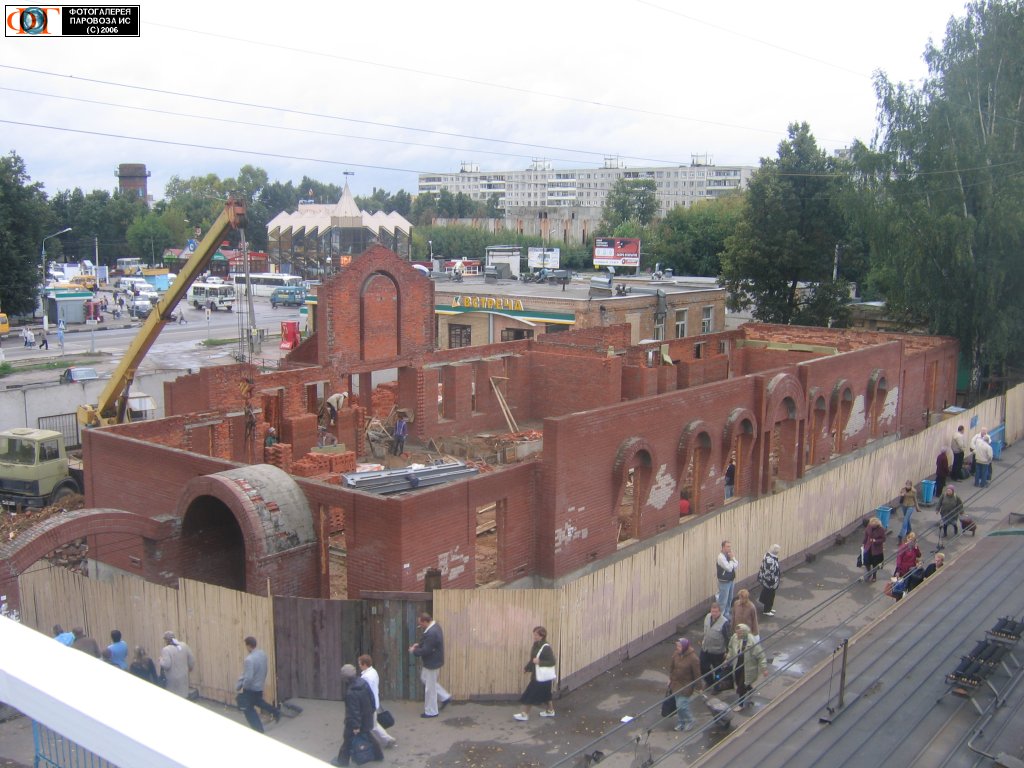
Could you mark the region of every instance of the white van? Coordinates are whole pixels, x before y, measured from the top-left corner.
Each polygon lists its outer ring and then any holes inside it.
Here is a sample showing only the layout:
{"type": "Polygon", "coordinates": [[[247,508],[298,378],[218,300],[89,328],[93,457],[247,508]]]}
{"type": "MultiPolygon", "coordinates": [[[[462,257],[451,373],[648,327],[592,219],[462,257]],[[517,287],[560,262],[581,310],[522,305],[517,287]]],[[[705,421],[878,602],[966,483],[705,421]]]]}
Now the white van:
{"type": "Polygon", "coordinates": [[[197,309],[207,308],[214,311],[221,309],[232,311],[236,296],[234,284],[220,283],[196,282],[190,287],[185,300],[197,309]]]}

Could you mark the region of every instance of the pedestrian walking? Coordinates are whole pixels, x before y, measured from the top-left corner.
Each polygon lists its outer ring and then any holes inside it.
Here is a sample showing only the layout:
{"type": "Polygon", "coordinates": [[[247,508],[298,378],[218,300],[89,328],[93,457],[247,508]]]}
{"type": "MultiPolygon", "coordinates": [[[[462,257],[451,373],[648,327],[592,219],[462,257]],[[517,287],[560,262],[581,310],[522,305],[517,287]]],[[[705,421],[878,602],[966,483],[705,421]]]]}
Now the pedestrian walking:
{"type": "Polygon", "coordinates": [[[912,532],[907,535],[906,540],[900,545],[898,549],[894,574],[897,578],[901,578],[909,574],[918,564],[922,556],[921,551],[917,543],[916,535],[912,532]]]}
{"type": "Polygon", "coordinates": [[[71,647],[84,652],[96,658],[100,658],[101,652],[98,644],[96,640],[86,635],[84,628],[80,627],[75,627],[72,631],[74,636],[74,640],[71,647]]]}
{"type": "Polygon", "coordinates": [[[374,710],[374,724],[372,730],[372,734],[382,748],[394,747],[397,743],[396,739],[389,735],[387,731],[379,721],[379,715],[382,711],[379,690],[379,674],[373,666],[372,656],[366,654],[358,656],[359,673],[361,678],[367,683],[373,696],[374,710]]]}
{"type": "Polygon", "coordinates": [[[70,631],[64,631],[61,625],[58,624],[53,626],[53,630],[54,639],[66,646],[72,646],[75,639],[74,633],[70,631]]]}
{"type": "Polygon", "coordinates": [[[159,685],[159,679],[155,664],[142,646],[137,646],[134,651],[134,656],[128,670],[132,674],[155,685],[159,685]]]}
{"type": "Polygon", "coordinates": [[[123,670],[128,670],[128,656],[129,650],[128,645],[122,638],[122,633],[117,629],[110,631],[111,643],[106,649],[110,652],[111,662],[123,670]]]}
{"type": "Polygon", "coordinates": [[[542,626],[538,626],[533,629],[533,640],[529,660],[523,670],[530,675],[530,681],[520,698],[521,710],[512,716],[518,721],[528,721],[531,707],[535,705],[543,707],[539,713],[541,717],[555,717],[552,701],[552,688],[556,672],[556,657],[550,644],[547,640],[547,630],[542,626]]]}
{"type": "Polygon", "coordinates": [[[951,475],[954,480],[963,480],[966,476],[963,470],[965,454],[967,449],[967,442],[964,425],[959,425],[951,440],[951,450],[953,457],[951,469],[951,475]]]}
{"type": "Polygon", "coordinates": [[[701,673],[705,680],[714,682],[716,693],[720,688],[720,682],[725,676],[727,672],[724,667],[727,649],[731,634],[731,625],[729,621],[721,612],[720,605],[713,601],[703,623],[703,632],[699,657],[701,673]]]}
{"type": "Polygon", "coordinates": [[[28,347],[29,345],[27,331],[28,331],[27,327],[22,327],[19,335],[22,339],[23,347],[28,347]]]}
{"type": "Polygon", "coordinates": [[[761,590],[759,598],[763,609],[763,616],[775,616],[774,603],[777,590],[781,582],[781,568],[778,558],[781,548],[779,544],[773,544],[765,555],[758,573],[758,581],[761,586],[761,590]]]}
{"type": "Polygon", "coordinates": [[[898,538],[898,544],[903,542],[906,537],[912,530],[911,519],[914,512],[919,509],[916,491],[912,482],[908,479],[899,493],[899,507],[903,517],[903,521],[898,538]]]}
{"type": "Polygon", "coordinates": [[[951,471],[947,450],[943,446],[936,458],[936,467],[935,478],[936,486],[935,493],[937,498],[941,497],[943,489],[949,478],[951,471]]]}
{"type": "Polygon", "coordinates": [[[760,643],[750,636],[750,628],[744,624],[737,624],[735,633],[729,644],[728,654],[734,661],[733,673],[738,698],[733,711],[740,712],[745,707],[749,707],[753,705],[749,695],[753,687],[757,682],[759,674],[767,677],[768,673],[766,656],[760,643]]]}
{"type": "Polygon", "coordinates": [[[345,703],[345,713],[343,741],[336,759],[331,761],[332,766],[348,766],[354,751],[372,750],[373,760],[383,760],[383,753],[370,735],[373,727],[373,714],[374,710],[372,693],[366,681],[357,676],[356,668],[350,664],[344,664],[341,669],[342,680],[346,687],[344,699],[345,703]]]}
{"type": "Polygon", "coordinates": [[[946,539],[948,535],[948,528],[951,524],[953,528],[953,535],[957,536],[959,532],[958,525],[960,516],[963,512],[963,503],[961,499],[956,493],[955,486],[947,485],[938,502],[937,511],[940,516],[940,524],[942,528],[941,537],[946,539]]]}
{"type": "Polygon", "coordinates": [[[977,487],[986,487],[991,478],[991,466],[994,454],[986,430],[982,430],[981,434],[975,438],[973,449],[974,447],[973,461],[975,469],[975,476],[974,485],[977,487]]]}
{"type": "Polygon", "coordinates": [[[171,692],[182,697],[188,697],[190,691],[189,674],[194,668],[195,660],[192,652],[188,645],[176,639],[173,631],[166,631],[163,636],[165,645],[161,651],[159,667],[166,680],[166,689],[171,692]]]}
{"type": "MultiPolygon", "coordinates": [[[[26,331],[26,346],[31,348],[35,346],[35,334],[30,327],[26,331]]],[[[45,329],[43,332],[45,341],[45,329]]]]}
{"type": "Polygon", "coordinates": [[[274,721],[279,722],[281,715],[280,709],[266,702],[263,697],[263,693],[268,670],[268,660],[265,652],[257,647],[257,640],[250,635],[243,640],[247,653],[243,663],[243,671],[237,682],[236,688],[238,691],[237,702],[251,728],[260,733],[264,732],[261,718],[256,712],[256,708],[273,716],[274,721]]]}
{"type": "Polygon", "coordinates": [[[736,572],[739,564],[732,552],[731,540],[723,540],[721,546],[721,550],[716,559],[716,576],[718,584],[718,590],[717,601],[724,615],[729,619],[733,601],[736,572]]]}
{"type": "Polygon", "coordinates": [[[691,696],[704,689],[704,681],[701,674],[701,667],[698,657],[687,638],[681,636],[676,642],[674,651],[669,664],[669,693],[675,696],[677,722],[674,731],[691,731],[696,720],[690,709],[691,696]]]}
{"type": "Polygon", "coordinates": [[[742,623],[749,627],[752,639],[756,642],[760,642],[760,637],[757,610],[755,605],[750,599],[749,591],[746,589],[740,589],[737,593],[737,598],[733,606],[733,611],[730,617],[731,621],[735,627],[742,623]]]}
{"type": "Polygon", "coordinates": [[[864,534],[862,545],[862,553],[863,565],[867,571],[863,581],[877,581],[877,568],[884,560],[884,546],[886,531],[878,517],[872,517],[869,521],[864,534]]]}
{"type": "Polygon", "coordinates": [[[59,346],[62,351],[64,350],[64,339],[66,327],[63,319],[60,319],[58,323],[57,330],[57,335],[59,346]]]}
{"type": "Polygon", "coordinates": [[[423,718],[434,718],[451,702],[451,695],[440,685],[438,678],[440,671],[444,664],[444,641],[442,628],[433,619],[429,613],[424,612],[419,615],[418,624],[422,632],[420,640],[409,647],[409,652],[421,659],[422,664],[421,677],[425,690],[424,709],[423,718]]]}

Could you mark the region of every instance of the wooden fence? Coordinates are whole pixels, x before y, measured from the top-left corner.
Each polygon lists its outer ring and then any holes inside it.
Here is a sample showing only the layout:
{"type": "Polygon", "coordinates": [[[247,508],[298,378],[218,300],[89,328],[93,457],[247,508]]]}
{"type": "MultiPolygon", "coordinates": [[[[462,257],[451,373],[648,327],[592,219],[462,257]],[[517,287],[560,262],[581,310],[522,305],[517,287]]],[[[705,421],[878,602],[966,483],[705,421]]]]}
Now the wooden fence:
{"type": "MultiPolygon", "coordinates": [[[[274,630],[270,599],[181,578],[178,590],[158,585],[130,576],[119,576],[102,580],[90,579],[58,567],[40,566],[25,572],[18,580],[22,601],[22,622],[48,635],[53,624],[61,624],[66,630],[79,625],[104,648],[109,642],[110,629],[118,628],[131,649],[141,644],[157,663],[164,631],[170,630],[193,650],[197,664],[191,675],[191,683],[202,697],[229,704],[234,703],[236,682],[246,653],[242,638],[254,635],[268,656],[270,670],[274,669],[274,630]]],[[[272,673],[267,679],[266,698],[271,701],[276,695],[276,684],[272,673]]]]}
{"type": "MultiPolygon", "coordinates": [[[[808,550],[860,520],[873,509],[893,499],[904,480],[931,476],[939,448],[948,446],[957,426],[978,419],[973,432],[1002,423],[1003,401],[997,398],[912,436],[878,448],[858,458],[838,460],[836,466],[775,495],[729,505],[652,542],[638,544],[635,552],[556,588],[541,590],[442,590],[434,593],[434,614],[446,632],[446,667],[441,679],[457,697],[508,697],[519,693],[525,682],[522,668],[529,650],[533,625],[545,625],[557,654],[560,679],[574,688],[626,656],[654,645],[673,631],[678,617],[707,603],[717,590],[713,561],[723,539],[730,539],[740,564],[739,580],[754,576],[769,545],[781,544],[783,557],[808,550]]],[[[1015,409],[1024,400],[1015,392],[1015,409]]]]}

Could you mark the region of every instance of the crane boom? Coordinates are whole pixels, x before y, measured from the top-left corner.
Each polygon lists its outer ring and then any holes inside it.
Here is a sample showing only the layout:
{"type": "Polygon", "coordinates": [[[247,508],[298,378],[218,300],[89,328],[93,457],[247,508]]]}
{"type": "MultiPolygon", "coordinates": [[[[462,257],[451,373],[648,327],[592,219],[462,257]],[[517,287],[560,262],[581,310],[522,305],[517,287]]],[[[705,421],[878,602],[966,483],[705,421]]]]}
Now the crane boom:
{"type": "Polygon", "coordinates": [[[97,405],[83,405],[78,408],[78,420],[83,426],[92,427],[123,423],[127,412],[129,391],[139,366],[154,343],[164,325],[169,321],[172,310],[185,295],[192,284],[205,270],[227,230],[244,228],[246,216],[245,204],[229,198],[222,211],[167,291],[159,300],[139,330],[100,396],[97,405]]]}

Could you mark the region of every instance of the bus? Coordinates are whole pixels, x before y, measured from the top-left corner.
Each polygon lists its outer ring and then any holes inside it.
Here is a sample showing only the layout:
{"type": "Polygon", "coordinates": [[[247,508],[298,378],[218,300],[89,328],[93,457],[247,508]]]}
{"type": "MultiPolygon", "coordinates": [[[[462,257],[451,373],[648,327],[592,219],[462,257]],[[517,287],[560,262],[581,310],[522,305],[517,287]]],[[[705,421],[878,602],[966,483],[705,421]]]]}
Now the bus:
{"type": "Polygon", "coordinates": [[[207,308],[214,311],[221,309],[232,311],[236,296],[235,286],[229,283],[218,283],[196,282],[188,290],[186,301],[197,309],[207,308]]]}
{"type": "MultiPolygon", "coordinates": [[[[301,276],[278,273],[250,273],[248,285],[250,286],[253,296],[262,296],[269,297],[276,288],[287,287],[303,287],[301,276]]],[[[234,273],[232,277],[236,286],[239,287],[239,293],[245,295],[246,277],[244,273],[234,273]]]]}
{"type": "Polygon", "coordinates": [[[115,273],[119,275],[134,275],[140,272],[143,266],[143,261],[139,258],[118,258],[116,264],[117,264],[115,273]]]}

